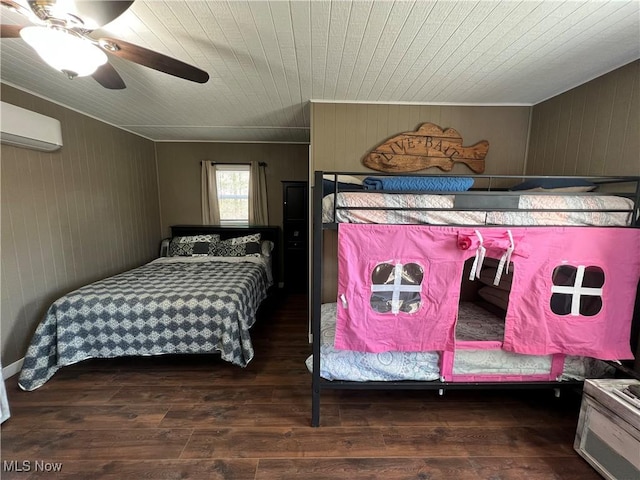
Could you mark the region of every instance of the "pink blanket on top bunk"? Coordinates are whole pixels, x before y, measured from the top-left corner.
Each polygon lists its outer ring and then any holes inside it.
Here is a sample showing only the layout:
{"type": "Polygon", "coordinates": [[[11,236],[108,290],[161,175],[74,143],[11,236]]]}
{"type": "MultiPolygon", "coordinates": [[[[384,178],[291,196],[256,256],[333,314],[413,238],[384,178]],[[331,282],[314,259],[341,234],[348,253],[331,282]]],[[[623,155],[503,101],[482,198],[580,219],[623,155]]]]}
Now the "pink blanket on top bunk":
{"type": "Polygon", "coordinates": [[[454,335],[464,261],[475,256],[472,276],[479,276],[484,258],[493,257],[506,265],[513,262],[513,281],[505,323],[504,349],[518,353],[540,355],[558,353],[585,356],[608,360],[633,358],[629,345],[630,332],[636,287],[640,276],[640,230],[628,228],[558,227],[492,227],[466,228],[414,225],[376,225],[340,224],[339,229],[339,247],[338,311],[335,348],[371,352],[396,351],[454,351],[455,345],[454,335]]]}

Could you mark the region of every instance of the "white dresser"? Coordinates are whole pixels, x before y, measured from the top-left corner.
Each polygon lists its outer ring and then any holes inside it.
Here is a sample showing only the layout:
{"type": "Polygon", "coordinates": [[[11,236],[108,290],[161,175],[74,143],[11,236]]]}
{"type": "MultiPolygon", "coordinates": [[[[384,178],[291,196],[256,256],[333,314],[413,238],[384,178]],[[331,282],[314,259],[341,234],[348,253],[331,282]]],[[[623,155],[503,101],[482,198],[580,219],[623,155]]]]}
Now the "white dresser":
{"type": "Polygon", "coordinates": [[[625,379],[605,379],[601,380],[585,380],[582,403],[574,447],[577,452],[605,478],[619,480],[640,480],[640,409],[616,394],[613,389],[622,389],[631,384],[640,384],[640,381],[625,379]]]}

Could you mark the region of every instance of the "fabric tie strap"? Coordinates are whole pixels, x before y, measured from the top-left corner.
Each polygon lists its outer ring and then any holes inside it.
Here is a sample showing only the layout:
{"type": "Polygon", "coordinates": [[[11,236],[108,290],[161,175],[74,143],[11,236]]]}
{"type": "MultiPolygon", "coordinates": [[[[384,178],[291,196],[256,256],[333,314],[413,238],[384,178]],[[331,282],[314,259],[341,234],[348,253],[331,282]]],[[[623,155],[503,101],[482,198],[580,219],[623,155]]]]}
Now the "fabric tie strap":
{"type": "Polygon", "coordinates": [[[483,244],[483,238],[479,231],[475,229],[475,233],[479,241],[479,244],[471,270],[469,280],[473,281],[476,278],[480,278],[480,274],[482,266],[486,253],[486,249],[483,244]]]}
{"type": "Polygon", "coordinates": [[[347,309],[348,307],[348,303],[344,294],[340,294],[339,298],[341,301],[343,308],[347,309]]]}
{"type": "Polygon", "coordinates": [[[507,230],[508,235],[509,237],[510,245],[502,256],[499,262],[493,284],[498,287],[503,271],[507,274],[509,273],[509,265],[511,258],[513,252],[515,248],[515,244],[511,230],[507,230]]]}

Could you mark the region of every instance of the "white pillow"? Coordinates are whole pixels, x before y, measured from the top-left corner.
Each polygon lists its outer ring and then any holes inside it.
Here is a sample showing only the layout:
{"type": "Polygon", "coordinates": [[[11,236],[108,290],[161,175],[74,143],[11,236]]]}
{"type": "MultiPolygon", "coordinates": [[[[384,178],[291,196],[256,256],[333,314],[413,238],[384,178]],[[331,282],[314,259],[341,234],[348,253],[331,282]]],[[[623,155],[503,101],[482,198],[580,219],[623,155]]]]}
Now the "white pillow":
{"type": "Polygon", "coordinates": [[[351,184],[362,185],[363,181],[354,176],[346,175],[336,175],[326,174],[328,175],[323,175],[323,179],[332,181],[336,181],[340,183],[346,183],[351,184]]]}
{"type": "Polygon", "coordinates": [[[274,247],[274,243],[273,242],[268,240],[265,240],[261,242],[261,251],[262,255],[269,258],[274,247]]]}
{"type": "Polygon", "coordinates": [[[595,190],[598,186],[568,186],[566,187],[550,188],[546,188],[538,187],[525,190],[516,190],[523,192],[547,192],[570,193],[574,192],[576,193],[585,192],[589,192],[595,190]]]}

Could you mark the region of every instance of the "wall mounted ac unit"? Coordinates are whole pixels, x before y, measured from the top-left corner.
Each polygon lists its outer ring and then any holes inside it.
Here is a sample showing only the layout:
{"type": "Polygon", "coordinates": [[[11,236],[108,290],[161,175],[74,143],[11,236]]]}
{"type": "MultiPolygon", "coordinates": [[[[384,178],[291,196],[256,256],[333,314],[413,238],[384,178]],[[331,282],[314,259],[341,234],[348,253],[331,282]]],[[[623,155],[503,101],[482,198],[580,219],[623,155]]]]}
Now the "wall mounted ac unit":
{"type": "Polygon", "coordinates": [[[63,144],[62,139],[61,126],[58,120],[39,114],[5,102],[0,102],[0,141],[5,144],[26,148],[50,152],[59,149],[63,144]]]}

